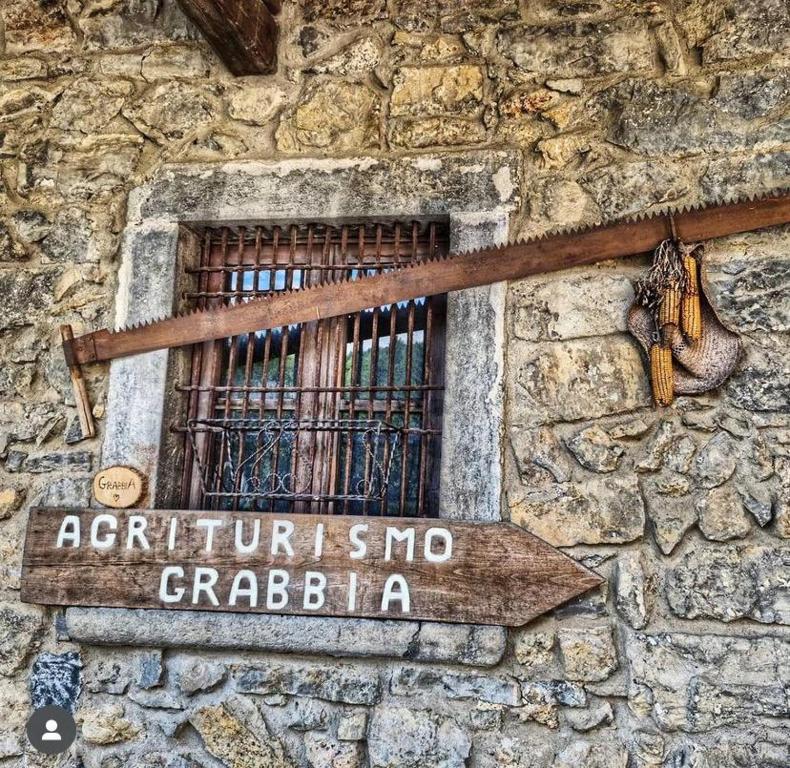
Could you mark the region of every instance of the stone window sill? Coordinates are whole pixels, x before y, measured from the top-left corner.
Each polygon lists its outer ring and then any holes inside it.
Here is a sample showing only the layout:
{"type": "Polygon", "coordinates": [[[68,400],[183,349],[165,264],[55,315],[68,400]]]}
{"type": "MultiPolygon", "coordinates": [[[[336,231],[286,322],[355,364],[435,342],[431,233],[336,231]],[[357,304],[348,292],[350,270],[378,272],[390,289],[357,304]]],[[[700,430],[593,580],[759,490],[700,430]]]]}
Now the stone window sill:
{"type": "Polygon", "coordinates": [[[181,611],[141,610],[114,608],[75,608],[67,608],[58,621],[58,639],[91,645],[144,646],[162,648],[195,648],[221,650],[246,650],[355,658],[390,658],[421,662],[446,662],[481,667],[491,667],[500,662],[504,654],[506,642],[506,629],[499,626],[455,624],[425,622],[181,611]]]}

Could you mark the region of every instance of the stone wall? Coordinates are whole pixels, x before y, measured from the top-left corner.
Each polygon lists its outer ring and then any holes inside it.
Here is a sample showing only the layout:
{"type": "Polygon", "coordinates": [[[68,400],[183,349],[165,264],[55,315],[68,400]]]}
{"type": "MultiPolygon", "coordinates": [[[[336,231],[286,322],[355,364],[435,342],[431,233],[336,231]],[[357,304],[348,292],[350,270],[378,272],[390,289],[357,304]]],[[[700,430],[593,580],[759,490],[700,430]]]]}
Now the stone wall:
{"type": "Polygon", "coordinates": [[[747,353],[723,391],[653,410],[639,350],[624,332],[624,315],[641,262],[612,264],[512,284],[507,299],[504,487],[510,518],[595,568],[609,579],[603,588],[515,632],[492,651],[473,633],[452,643],[454,663],[431,663],[431,644],[447,646],[449,634],[425,635],[418,659],[408,642],[388,659],[103,647],[58,641],[65,629],[52,612],[18,602],[25,511],[32,503],[89,503],[89,480],[100,452],[108,370],[93,366],[89,383],[101,434],[82,442],[56,328],[67,321],[78,331],[110,324],[128,192],[167,163],[303,157],[388,156],[506,148],[521,153],[522,205],[510,223],[517,234],[789,184],[790,18],[785,0],[667,0],[663,2],[518,0],[285,0],[277,75],[232,79],[171,0],[4,0],[0,20],[0,500],[0,765],[111,768],[273,767],[472,768],[777,768],[788,764],[790,461],[789,229],[729,238],[708,246],[705,283],[724,320],[742,335],[747,353]],[[50,701],[74,708],[81,727],[78,745],[61,760],[43,760],[27,748],[22,729],[30,708],[50,701]]]}

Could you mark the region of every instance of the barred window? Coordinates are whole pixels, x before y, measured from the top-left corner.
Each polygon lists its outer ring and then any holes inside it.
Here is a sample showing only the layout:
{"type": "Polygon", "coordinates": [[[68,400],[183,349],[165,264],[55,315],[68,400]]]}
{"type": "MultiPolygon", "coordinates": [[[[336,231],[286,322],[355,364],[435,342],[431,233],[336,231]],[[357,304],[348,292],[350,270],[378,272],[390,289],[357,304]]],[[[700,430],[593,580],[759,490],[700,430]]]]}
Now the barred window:
{"type": "MultiPolygon", "coordinates": [[[[441,421],[444,376],[445,296],[435,296],[374,308],[356,314],[294,325],[196,345],[192,354],[191,379],[176,386],[184,396],[184,419],[180,427],[185,436],[182,502],[190,508],[341,514],[428,516],[437,515],[441,421]]],[[[336,225],[316,223],[206,230],[199,265],[189,270],[193,287],[185,296],[198,307],[226,306],[283,290],[298,290],[344,277],[352,280],[447,252],[447,227],[439,222],[336,225]]]]}

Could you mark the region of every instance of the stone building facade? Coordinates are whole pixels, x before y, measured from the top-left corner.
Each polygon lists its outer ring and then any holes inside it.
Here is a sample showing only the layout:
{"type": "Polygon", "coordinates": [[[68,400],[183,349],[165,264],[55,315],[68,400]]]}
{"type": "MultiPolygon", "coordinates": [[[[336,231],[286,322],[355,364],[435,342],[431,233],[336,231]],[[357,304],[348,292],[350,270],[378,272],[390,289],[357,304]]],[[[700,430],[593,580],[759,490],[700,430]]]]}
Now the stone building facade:
{"type": "Polygon", "coordinates": [[[704,284],[723,321],[742,336],[745,354],[735,374],[720,391],[654,409],[640,351],[625,331],[625,313],[646,260],[636,258],[456,295],[450,315],[448,423],[442,473],[442,515],[512,520],[606,576],[603,587],[518,630],[425,623],[303,619],[46,609],[19,601],[21,557],[28,508],[35,505],[89,505],[91,473],[114,459],[132,460],[156,479],[155,495],[166,494],[160,407],[135,419],[128,403],[166,395],[167,356],[87,369],[99,437],[82,440],[57,330],[66,321],[79,332],[172,309],[172,261],[183,222],[261,221],[296,209],[347,216],[449,216],[457,249],[678,205],[759,193],[790,184],[790,13],[784,0],[592,0],[285,0],[276,75],[234,79],[171,0],[5,0],[0,10],[0,758],[0,766],[60,766],[94,768],[433,768],[779,768],[790,764],[790,549],[790,306],[788,299],[790,230],[782,228],[710,242],[704,264],[704,284]],[[67,756],[47,760],[28,747],[23,730],[31,706],[55,702],[74,709],[80,737],[67,756]],[[160,381],[159,390],[141,393],[139,381],[160,381]]]}

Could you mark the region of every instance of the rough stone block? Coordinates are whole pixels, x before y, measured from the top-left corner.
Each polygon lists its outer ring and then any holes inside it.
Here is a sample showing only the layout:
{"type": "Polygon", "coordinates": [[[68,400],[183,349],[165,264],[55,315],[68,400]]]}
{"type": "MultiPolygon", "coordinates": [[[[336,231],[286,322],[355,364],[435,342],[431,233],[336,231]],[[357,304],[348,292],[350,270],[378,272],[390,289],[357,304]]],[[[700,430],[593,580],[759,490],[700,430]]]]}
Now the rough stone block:
{"type": "Polygon", "coordinates": [[[763,54],[775,54],[790,50],[790,12],[783,0],[745,0],[731,7],[731,11],[725,13],[717,12],[711,21],[715,21],[703,46],[703,60],[706,65],[715,62],[723,62],[763,54]]]}
{"type": "Polygon", "coordinates": [[[719,110],[714,103],[695,92],[685,84],[667,86],[651,81],[631,80],[617,86],[610,93],[620,116],[612,132],[612,140],[631,150],[646,155],[680,155],[707,152],[712,142],[721,150],[748,149],[757,141],[780,144],[786,131],[779,120],[758,127],[737,119],[719,110]]]}
{"type": "Polygon", "coordinates": [[[645,522],[645,506],[635,477],[626,476],[614,478],[592,478],[586,482],[557,485],[551,490],[531,493],[512,492],[510,498],[510,520],[555,546],[573,546],[577,544],[620,544],[640,538],[643,534],[645,522]]]}
{"type": "Polygon", "coordinates": [[[0,318],[0,331],[29,325],[31,315],[47,313],[52,305],[54,286],[61,273],[60,269],[49,269],[39,270],[16,269],[0,271],[0,294],[4,301],[4,310],[0,318]]]}
{"type": "MultiPolygon", "coordinates": [[[[517,0],[439,0],[437,10],[442,31],[453,34],[478,31],[485,26],[518,18],[518,5],[517,0]]],[[[419,15],[424,16],[426,12],[426,3],[422,1],[419,5],[419,15]]]]}
{"type": "Polygon", "coordinates": [[[145,690],[156,688],[162,685],[164,671],[162,661],[162,655],[161,651],[152,651],[144,653],[139,660],[137,683],[138,687],[145,690]]]}
{"type": "Polygon", "coordinates": [[[500,31],[497,37],[498,49],[522,70],[547,75],[553,78],[572,78],[617,73],[648,71],[653,70],[656,53],[656,47],[645,22],[636,22],[632,16],[597,23],[571,22],[549,26],[522,26],[500,31]]]}
{"type": "Polygon", "coordinates": [[[721,548],[707,547],[693,550],[684,556],[680,562],[667,573],[665,591],[670,608],[675,615],[690,619],[701,617],[717,619],[726,622],[744,618],[751,618],[762,623],[790,624],[790,609],[788,605],[785,585],[790,573],[787,548],[775,548],[758,546],[728,547],[721,548]]]}
{"type": "Polygon", "coordinates": [[[390,116],[395,117],[408,115],[425,116],[444,114],[476,114],[482,106],[484,77],[483,72],[480,67],[469,65],[458,65],[443,67],[404,67],[396,72],[393,79],[393,90],[390,102],[390,116]]]}
{"type": "MultiPolygon", "coordinates": [[[[224,664],[212,663],[200,658],[191,658],[175,662],[177,684],[180,691],[188,696],[214,689],[226,679],[227,670],[224,664]]],[[[173,665],[169,667],[172,673],[173,665]]]]}
{"type": "Polygon", "coordinates": [[[702,268],[702,280],[706,295],[723,323],[729,328],[739,333],[760,331],[777,332],[790,331],[790,308],[785,296],[786,287],[790,281],[790,227],[786,226],[713,241],[706,245],[702,268]]]}
{"type": "Polygon", "coordinates": [[[615,578],[615,598],[617,610],[626,620],[633,629],[643,629],[647,624],[649,612],[648,601],[649,597],[648,580],[646,576],[642,558],[638,553],[626,553],[618,557],[615,578]]]}
{"type": "Polygon", "coordinates": [[[790,369],[790,333],[762,333],[742,337],[745,353],[736,371],[723,387],[730,399],[741,409],[753,411],[770,411],[787,412],[790,408],[790,387],[786,387],[787,373],[790,369]]]}
{"type": "Polygon", "coordinates": [[[124,707],[120,704],[114,704],[104,707],[88,707],[79,709],[78,718],[82,739],[89,743],[103,746],[127,741],[137,736],[142,731],[140,727],[125,717],[124,707]]]}
{"type": "Polygon", "coordinates": [[[625,450],[623,446],[613,441],[607,432],[595,425],[586,428],[576,433],[565,442],[568,448],[580,464],[588,470],[600,473],[607,473],[615,471],[625,450]]]}
{"type": "Polygon", "coordinates": [[[510,369],[508,383],[511,424],[542,423],[594,418],[650,406],[651,398],[643,362],[637,347],[624,337],[609,336],[595,339],[582,339],[550,343],[511,342],[509,351],[510,369]]]}
{"type": "Polygon", "coordinates": [[[360,741],[365,740],[367,731],[368,719],[368,715],[366,711],[356,711],[344,714],[339,721],[337,730],[338,738],[342,741],[360,741]]]}
{"type": "Polygon", "coordinates": [[[396,118],[390,122],[387,136],[392,147],[407,149],[421,149],[445,146],[469,146],[483,143],[486,139],[486,128],[480,120],[454,117],[430,117],[426,118],[412,119],[396,118]]]}
{"type": "Polygon", "coordinates": [[[0,221],[0,262],[15,262],[22,261],[28,258],[28,254],[25,248],[12,234],[8,227],[0,221]]]}
{"type": "Polygon", "coordinates": [[[562,750],[553,764],[553,768],[625,768],[628,762],[628,752],[623,746],[611,744],[595,744],[584,742],[575,742],[562,750]]]}
{"type": "Polygon", "coordinates": [[[426,668],[399,667],[393,671],[390,681],[390,693],[399,696],[418,696],[422,694],[442,695],[452,699],[469,699],[514,707],[519,705],[521,698],[520,688],[517,682],[511,678],[496,677],[466,673],[458,674],[437,671],[426,668]]]}
{"type": "Polygon", "coordinates": [[[587,698],[584,688],[580,685],[562,680],[548,680],[550,681],[523,682],[521,686],[524,705],[518,710],[519,721],[526,722],[533,721],[554,729],[559,728],[559,707],[568,707],[575,708],[587,706],[587,698]]]}
{"type": "Polygon", "coordinates": [[[514,635],[514,651],[517,662],[529,672],[550,667],[554,661],[554,648],[556,637],[553,632],[536,632],[521,630],[514,635]]]}
{"type": "Polygon", "coordinates": [[[665,206],[681,200],[692,188],[688,178],[689,166],[681,163],[672,163],[662,158],[660,161],[645,161],[606,166],[584,174],[581,179],[582,187],[589,192],[597,205],[604,220],[624,217],[644,212],[654,206],[665,206]]]}
{"type": "Polygon", "coordinates": [[[611,627],[598,627],[582,628],[563,628],[559,630],[559,643],[565,674],[572,680],[595,682],[607,679],[618,667],[617,653],[611,627]]]}
{"type": "Polygon", "coordinates": [[[299,152],[310,148],[328,151],[346,151],[364,149],[374,149],[380,147],[380,133],[379,124],[382,101],[377,93],[365,85],[332,80],[316,80],[307,87],[292,112],[284,116],[277,131],[277,146],[283,152],[299,152]]]}
{"type": "Polygon", "coordinates": [[[105,12],[80,15],[77,24],[84,37],[85,50],[103,52],[115,49],[130,49],[143,47],[156,43],[166,43],[202,39],[199,30],[187,20],[176,0],[124,0],[105,12]]]}
{"type": "Polygon", "coordinates": [[[120,114],[121,109],[133,92],[133,86],[125,80],[112,81],[110,80],[97,82],[93,79],[81,78],[68,86],[63,92],[52,112],[51,125],[65,131],[79,131],[86,134],[98,133],[104,130],[112,120],[120,114]]]}
{"type": "Polygon", "coordinates": [[[123,108],[122,113],[141,133],[156,142],[165,143],[169,140],[184,138],[187,133],[202,127],[207,127],[221,116],[221,104],[216,86],[210,83],[196,85],[177,81],[171,81],[154,85],[136,100],[123,108]]]}
{"type": "Polygon", "coordinates": [[[699,528],[706,538],[713,541],[725,541],[747,537],[751,529],[751,520],[747,513],[742,499],[736,488],[731,485],[717,487],[709,491],[697,501],[696,507],[699,521],[699,528]]]}
{"type": "Polygon", "coordinates": [[[543,737],[529,739],[515,738],[498,732],[490,742],[483,742],[479,739],[476,740],[475,753],[481,768],[551,768],[555,754],[554,745],[546,743],[543,737]]]}
{"type": "Polygon", "coordinates": [[[146,81],[163,80],[168,80],[176,78],[188,78],[198,80],[208,77],[210,69],[209,63],[201,48],[182,46],[171,46],[156,47],[145,53],[142,58],[139,72],[146,81]]]}
{"type": "Polygon", "coordinates": [[[713,102],[724,111],[744,119],[752,119],[764,117],[774,110],[786,105],[790,99],[790,74],[783,72],[760,71],[746,72],[722,73],[718,80],[718,86],[713,102]]]}
{"type": "Polygon", "coordinates": [[[190,721],[200,735],[208,752],[229,768],[252,768],[252,766],[267,766],[267,768],[295,768],[294,763],[286,757],[281,742],[269,732],[267,725],[257,709],[252,703],[239,697],[234,697],[218,705],[204,707],[198,710],[191,716],[190,721]]]}
{"type": "Polygon", "coordinates": [[[356,742],[341,741],[334,739],[325,732],[313,731],[305,735],[305,744],[306,756],[311,768],[322,768],[327,765],[336,768],[363,768],[366,764],[363,744],[356,742]]]}
{"type": "Polygon", "coordinates": [[[276,695],[309,696],[331,701],[353,704],[375,705],[381,698],[381,684],[376,669],[336,663],[331,665],[303,662],[277,663],[272,662],[251,667],[241,667],[235,670],[233,675],[236,688],[239,692],[261,695],[276,695]]]}
{"type": "Polygon", "coordinates": [[[633,301],[634,293],[631,281],[625,275],[610,273],[606,269],[564,271],[560,277],[545,276],[533,277],[513,282],[509,287],[508,302],[511,332],[518,338],[527,341],[555,341],[597,336],[626,331],[625,319],[628,308],[633,301]]]}
{"type": "Polygon", "coordinates": [[[29,677],[29,685],[32,709],[55,705],[74,713],[77,701],[82,689],[81,671],[82,663],[79,653],[71,652],[56,654],[46,652],[39,655],[33,665],[29,677]]]}
{"type": "Polygon", "coordinates": [[[700,635],[672,633],[657,635],[636,635],[628,641],[631,682],[649,688],[652,717],[663,731],[703,732],[737,724],[741,727],[756,720],[788,716],[787,700],[781,695],[785,672],[777,662],[786,657],[790,650],[787,639],[766,637],[748,638],[736,636],[700,635]]]}
{"type": "Polygon", "coordinates": [[[238,88],[231,91],[228,98],[228,112],[231,118],[250,125],[264,125],[270,122],[285,103],[287,94],[280,86],[274,85],[262,86],[250,83],[241,83],[238,88]]]}
{"type": "Polygon", "coordinates": [[[418,662],[432,662],[451,661],[455,663],[486,667],[495,665],[501,661],[505,651],[507,639],[507,632],[503,627],[453,624],[422,623],[416,638],[405,657],[418,662]]]}
{"type": "Polygon", "coordinates": [[[4,34],[5,54],[11,56],[34,51],[39,51],[49,53],[66,50],[75,43],[74,32],[70,23],[65,0],[57,0],[44,4],[31,4],[25,0],[7,0],[2,9],[2,20],[4,24],[4,34]]]}
{"type": "Polygon", "coordinates": [[[368,738],[370,768],[424,768],[429,765],[445,768],[464,768],[471,751],[471,739],[451,718],[446,718],[427,710],[417,710],[389,706],[377,708],[372,715],[368,738]]]}
{"type": "Polygon", "coordinates": [[[93,464],[93,455],[85,451],[78,451],[69,453],[52,453],[33,455],[22,452],[10,452],[7,467],[8,471],[16,472],[21,471],[36,474],[46,474],[59,471],[67,471],[77,473],[87,473],[91,471],[93,464]]]}
{"type": "Polygon", "coordinates": [[[770,153],[759,153],[742,156],[723,156],[714,158],[709,161],[700,180],[701,193],[707,200],[722,200],[734,195],[762,194],[769,190],[787,188],[790,177],[790,153],[781,151],[770,153]]]}
{"type": "Polygon", "coordinates": [[[355,26],[387,17],[386,0],[302,0],[302,4],[305,20],[310,23],[321,20],[327,20],[341,27],[355,26]]]}
{"type": "Polygon", "coordinates": [[[704,488],[713,488],[721,485],[733,475],[737,462],[737,448],[731,436],[722,430],[713,436],[700,450],[695,460],[694,469],[697,480],[704,488]]]}
{"type": "Polygon", "coordinates": [[[0,675],[5,676],[12,675],[23,666],[29,654],[35,650],[40,640],[43,617],[40,607],[15,603],[5,603],[0,606],[0,675]]]}

